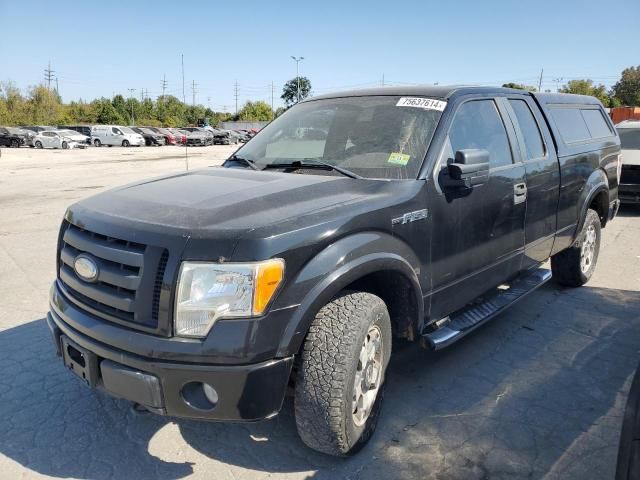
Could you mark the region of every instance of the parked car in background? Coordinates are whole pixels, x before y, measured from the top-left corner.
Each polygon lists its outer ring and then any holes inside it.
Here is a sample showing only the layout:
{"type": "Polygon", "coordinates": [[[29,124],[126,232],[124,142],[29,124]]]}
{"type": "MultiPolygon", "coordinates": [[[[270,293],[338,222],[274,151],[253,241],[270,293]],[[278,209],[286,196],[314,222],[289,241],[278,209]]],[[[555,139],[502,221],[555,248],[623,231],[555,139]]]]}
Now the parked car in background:
{"type": "Polygon", "coordinates": [[[134,146],[141,146],[145,145],[145,140],[142,135],[133,131],[129,127],[114,125],[97,125],[91,128],[91,141],[94,146],[99,147],[102,145],[113,146],[121,146],[125,147],[134,146]]]}
{"type": "Polygon", "coordinates": [[[250,139],[249,135],[247,135],[245,131],[239,130],[234,130],[235,133],[238,137],[239,142],[244,143],[245,143],[250,139]]]}
{"type": "Polygon", "coordinates": [[[187,145],[194,146],[205,146],[213,144],[213,133],[209,131],[204,128],[196,127],[186,127],[181,130],[186,131],[187,137],[187,145]]]}
{"type": "Polygon", "coordinates": [[[17,148],[24,144],[25,140],[24,136],[11,131],[9,127],[0,127],[0,146],[7,146],[17,148]]]}
{"type": "Polygon", "coordinates": [[[53,126],[28,126],[25,125],[17,127],[24,130],[29,130],[34,132],[37,133],[48,130],[56,130],[57,127],[53,126]]]}
{"type": "Polygon", "coordinates": [[[620,137],[621,143],[622,166],[621,177],[619,188],[619,197],[622,203],[640,204],[640,120],[627,120],[616,125],[616,129],[620,137]]]}
{"type": "Polygon", "coordinates": [[[60,129],[64,129],[73,130],[86,136],[89,137],[91,136],[91,128],[93,128],[89,125],[69,125],[71,126],[63,125],[59,125],[58,128],[60,129]]]}
{"type": "Polygon", "coordinates": [[[177,128],[167,128],[168,131],[172,134],[173,134],[176,140],[176,144],[182,145],[186,145],[187,141],[187,132],[185,132],[177,128]]]}
{"type": "Polygon", "coordinates": [[[87,144],[80,144],[64,134],[63,132],[56,130],[46,130],[38,133],[34,140],[34,146],[39,149],[44,148],[64,149],[75,148],[81,145],[84,147],[87,144]]]}
{"type": "Polygon", "coordinates": [[[222,145],[239,144],[239,136],[234,132],[230,130],[214,130],[213,143],[216,144],[224,144],[222,145]]]}
{"type": "Polygon", "coordinates": [[[21,145],[33,147],[33,141],[36,135],[36,133],[30,130],[26,130],[21,128],[15,127],[0,127],[4,129],[5,133],[11,134],[12,135],[16,135],[22,138],[22,142],[21,145]]]}
{"type": "Polygon", "coordinates": [[[175,145],[176,143],[176,138],[168,129],[160,127],[145,127],[157,134],[162,135],[164,139],[165,143],[165,145],[175,145]]]}
{"type": "Polygon", "coordinates": [[[91,144],[90,137],[79,132],[75,130],[69,129],[58,129],[57,132],[62,135],[69,138],[74,141],[80,144],[91,144]]]}
{"type": "Polygon", "coordinates": [[[146,146],[161,146],[165,145],[165,141],[164,136],[155,132],[148,128],[144,127],[130,127],[133,131],[143,136],[146,146]]]}

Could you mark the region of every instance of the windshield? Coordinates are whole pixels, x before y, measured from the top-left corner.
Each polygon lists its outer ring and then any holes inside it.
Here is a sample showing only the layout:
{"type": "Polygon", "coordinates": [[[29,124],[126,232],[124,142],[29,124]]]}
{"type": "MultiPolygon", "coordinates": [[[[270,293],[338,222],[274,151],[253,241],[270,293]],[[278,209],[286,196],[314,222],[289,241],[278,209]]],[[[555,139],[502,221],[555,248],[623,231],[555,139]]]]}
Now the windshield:
{"type": "Polygon", "coordinates": [[[621,142],[621,149],[626,150],[640,150],[640,128],[621,128],[617,129],[621,142]]]}
{"type": "MultiPolygon", "coordinates": [[[[321,162],[346,169],[365,178],[398,179],[415,179],[422,163],[445,102],[425,99],[394,96],[366,96],[328,99],[305,102],[295,106],[266,127],[237,153],[238,156],[254,162],[255,166],[261,169],[270,164],[289,164],[293,162],[321,162]]],[[[314,170],[316,174],[331,174],[326,171],[314,170]]],[[[305,174],[313,170],[303,170],[305,174]]]]}
{"type": "Polygon", "coordinates": [[[119,128],[123,133],[128,134],[137,134],[131,128],[125,127],[119,127],[119,128]]]}

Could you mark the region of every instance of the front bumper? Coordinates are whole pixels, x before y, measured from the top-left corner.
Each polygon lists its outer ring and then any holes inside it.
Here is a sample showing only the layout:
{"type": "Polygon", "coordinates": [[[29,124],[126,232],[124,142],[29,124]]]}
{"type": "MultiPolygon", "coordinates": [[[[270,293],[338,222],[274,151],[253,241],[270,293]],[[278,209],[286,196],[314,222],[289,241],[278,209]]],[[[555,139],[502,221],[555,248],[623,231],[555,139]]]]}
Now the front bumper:
{"type": "Polygon", "coordinates": [[[96,340],[73,328],[64,317],[65,313],[53,307],[47,316],[47,323],[52,334],[56,352],[62,356],[63,342],[66,349],[71,344],[88,353],[93,360],[95,373],[89,383],[113,396],[136,402],[155,413],[177,417],[221,421],[257,421],[275,416],[281,408],[292,367],[293,357],[274,359],[247,365],[218,365],[169,361],[137,355],[96,340]],[[215,390],[217,399],[215,404],[204,400],[202,387],[205,383],[215,390]]]}
{"type": "Polygon", "coordinates": [[[640,204],[640,184],[628,184],[620,183],[618,190],[618,196],[621,203],[628,204],[640,204]]]}

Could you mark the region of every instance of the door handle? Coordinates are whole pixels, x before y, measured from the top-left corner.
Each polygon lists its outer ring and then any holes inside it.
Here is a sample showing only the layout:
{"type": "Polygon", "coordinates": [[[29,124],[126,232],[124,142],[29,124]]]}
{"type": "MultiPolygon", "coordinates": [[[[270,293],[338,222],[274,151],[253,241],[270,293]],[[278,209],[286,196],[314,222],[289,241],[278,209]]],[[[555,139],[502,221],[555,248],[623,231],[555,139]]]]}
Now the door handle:
{"type": "Polygon", "coordinates": [[[517,183],[519,184],[514,184],[514,204],[516,205],[522,203],[526,201],[527,193],[527,188],[525,183],[517,183]]]}

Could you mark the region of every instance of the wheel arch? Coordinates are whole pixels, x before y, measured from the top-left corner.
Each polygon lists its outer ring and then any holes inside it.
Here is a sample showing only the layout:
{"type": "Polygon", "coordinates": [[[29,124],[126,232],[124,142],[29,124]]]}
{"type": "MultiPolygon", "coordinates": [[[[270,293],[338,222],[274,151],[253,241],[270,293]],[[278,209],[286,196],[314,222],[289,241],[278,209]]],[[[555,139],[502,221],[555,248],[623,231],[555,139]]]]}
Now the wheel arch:
{"type": "Polygon", "coordinates": [[[287,288],[292,290],[292,295],[299,294],[302,299],[295,310],[283,334],[278,350],[278,356],[285,356],[298,353],[312,321],[319,309],[344,290],[359,290],[375,294],[382,298],[389,310],[394,335],[414,340],[420,327],[419,323],[424,317],[424,305],[420,283],[418,276],[419,266],[418,258],[408,246],[391,235],[377,232],[358,233],[344,238],[324,249],[304,266],[293,281],[293,285],[287,288]],[[315,279],[310,285],[308,279],[311,276],[315,279]]]}
{"type": "Polygon", "coordinates": [[[600,218],[601,225],[604,229],[608,219],[609,203],[609,188],[606,175],[603,170],[597,168],[589,177],[585,184],[584,193],[581,197],[579,204],[580,206],[576,234],[577,236],[581,231],[585,220],[586,214],[588,209],[594,209],[600,218]]]}

